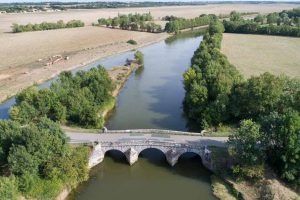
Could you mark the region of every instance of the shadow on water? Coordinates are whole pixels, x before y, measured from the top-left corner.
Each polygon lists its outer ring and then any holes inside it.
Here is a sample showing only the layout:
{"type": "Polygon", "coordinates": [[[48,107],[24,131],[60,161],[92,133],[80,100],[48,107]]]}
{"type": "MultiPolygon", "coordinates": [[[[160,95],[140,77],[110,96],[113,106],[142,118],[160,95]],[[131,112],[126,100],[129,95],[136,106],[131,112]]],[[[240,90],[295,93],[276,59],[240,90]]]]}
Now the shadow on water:
{"type": "Polygon", "coordinates": [[[126,157],[123,152],[122,152],[118,150],[110,150],[105,153],[105,157],[110,157],[115,163],[124,164],[128,164],[126,157]]]}
{"type": "Polygon", "coordinates": [[[126,165],[131,168],[132,171],[135,171],[135,168],[139,168],[144,166],[145,162],[149,165],[153,165],[158,168],[167,169],[165,170],[170,170],[171,173],[200,181],[204,181],[209,182],[210,180],[208,175],[206,174],[211,173],[203,166],[201,157],[197,154],[192,152],[188,152],[184,153],[178,158],[178,162],[172,168],[167,161],[165,154],[161,150],[154,148],[149,148],[140,152],[138,161],[132,166],[129,166],[128,162],[125,156],[121,151],[117,150],[111,150],[106,153],[105,156],[112,160],[116,163],[126,165]],[[140,160],[143,163],[139,164],[140,160]]]}
{"type": "MultiPolygon", "coordinates": [[[[152,165],[155,165],[156,167],[163,168],[169,170],[174,174],[184,176],[182,177],[194,179],[200,181],[210,181],[209,176],[208,178],[207,173],[211,173],[203,166],[201,157],[197,154],[192,152],[187,152],[182,154],[179,158],[177,163],[173,167],[168,164],[170,163],[167,162],[165,154],[160,150],[154,148],[150,148],[142,151],[139,156],[139,160],[141,159],[147,162],[152,165]]],[[[136,164],[138,165],[138,161],[136,164]]]]}
{"type": "Polygon", "coordinates": [[[210,186],[210,172],[203,167],[201,159],[198,155],[191,153],[186,153],[181,156],[177,164],[172,168],[167,162],[164,153],[157,149],[150,148],[145,150],[140,153],[138,161],[133,166],[129,166],[123,153],[119,151],[109,151],[102,163],[91,170],[89,181],[82,184],[69,196],[69,200],[77,199],[80,200],[86,199],[93,200],[100,199],[117,200],[121,198],[127,200],[137,200],[141,199],[145,200],[162,199],[182,200],[184,198],[191,200],[214,200],[210,186]]]}

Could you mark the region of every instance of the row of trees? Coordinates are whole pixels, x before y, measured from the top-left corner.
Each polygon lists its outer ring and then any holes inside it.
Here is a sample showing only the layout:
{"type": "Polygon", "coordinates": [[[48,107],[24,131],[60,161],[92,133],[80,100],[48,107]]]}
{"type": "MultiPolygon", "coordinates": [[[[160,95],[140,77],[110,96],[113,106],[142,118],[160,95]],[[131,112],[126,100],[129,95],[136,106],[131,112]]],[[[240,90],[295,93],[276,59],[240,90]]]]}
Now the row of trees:
{"type": "Polygon", "coordinates": [[[198,129],[218,127],[222,124],[236,124],[240,121],[245,119],[247,120],[242,122],[241,127],[231,138],[230,142],[233,150],[237,158],[237,164],[234,169],[234,172],[255,177],[259,175],[258,169],[265,161],[269,163],[282,178],[297,185],[300,183],[300,80],[291,78],[284,76],[276,76],[269,73],[265,73],[257,77],[252,77],[246,81],[242,76],[220,51],[222,35],[224,28],[220,22],[214,21],[210,26],[200,46],[196,51],[192,59],[192,66],[184,73],[184,83],[186,94],[184,101],[184,110],[189,122],[191,128],[198,129]]]}
{"type": "Polygon", "coordinates": [[[164,19],[169,20],[170,20],[165,26],[165,31],[169,33],[174,32],[178,32],[183,29],[185,29],[197,27],[205,25],[207,25],[212,21],[216,20],[218,18],[214,15],[207,15],[203,14],[205,15],[199,15],[201,16],[191,19],[179,18],[172,16],[168,16],[164,19]]]}
{"type": "Polygon", "coordinates": [[[296,27],[287,25],[281,25],[279,26],[271,24],[272,25],[261,25],[253,21],[250,21],[245,20],[241,21],[234,22],[230,21],[224,21],[225,31],[225,32],[232,33],[236,33],[257,34],[274,35],[287,36],[300,37],[300,27],[296,27]]]}
{"type": "Polygon", "coordinates": [[[38,31],[48,30],[59,29],[68,28],[83,27],[85,23],[79,20],[72,20],[66,23],[65,24],[63,20],[60,20],[55,23],[49,22],[43,22],[39,24],[32,24],[30,23],[26,25],[13,24],[12,27],[12,32],[15,33],[25,32],[38,31]]]}
{"type": "Polygon", "coordinates": [[[60,74],[57,81],[53,83],[50,88],[41,89],[39,90],[33,87],[26,89],[19,93],[16,97],[16,104],[10,111],[10,118],[22,124],[26,124],[32,121],[35,121],[44,116],[52,120],[57,122],[71,124],[88,128],[102,128],[104,121],[101,112],[103,110],[114,101],[114,99],[111,94],[114,88],[114,85],[107,72],[102,66],[97,67],[85,72],[82,71],[78,72],[74,75],[70,72],[64,72],[60,74]]]}
{"type": "Polygon", "coordinates": [[[0,199],[8,199],[15,200],[20,199],[20,195],[24,196],[29,199],[52,199],[60,193],[65,186],[74,187],[80,182],[87,180],[88,176],[88,161],[89,149],[86,147],[71,148],[67,142],[66,136],[58,124],[46,118],[43,117],[34,123],[33,122],[23,125],[15,121],[5,120],[0,120],[0,164],[1,168],[0,175],[0,199]]]}
{"type": "Polygon", "coordinates": [[[278,35],[287,36],[300,37],[300,18],[296,14],[300,11],[293,10],[294,15],[290,14],[291,18],[289,16],[286,12],[276,13],[271,13],[266,16],[260,15],[260,14],[255,17],[254,20],[243,20],[240,14],[241,13],[233,12],[230,15],[230,21],[223,20],[225,21],[223,23],[225,28],[225,32],[234,33],[242,33],[257,34],[278,35]]]}
{"type": "Polygon", "coordinates": [[[120,15],[116,17],[107,19],[103,18],[98,19],[98,24],[101,25],[105,25],[106,27],[119,28],[125,30],[139,31],[150,32],[162,32],[162,30],[161,26],[152,22],[153,18],[151,14],[149,13],[145,13],[147,14],[136,14],[120,15]]]}
{"type": "Polygon", "coordinates": [[[192,59],[192,65],[184,74],[184,85],[186,92],[184,103],[184,110],[186,115],[189,120],[189,125],[191,129],[197,129],[197,130],[213,126],[217,126],[221,123],[228,120],[230,116],[228,113],[229,100],[232,87],[242,81],[242,77],[235,67],[231,65],[225,56],[220,51],[222,35],[224,28],[221,22],[217,20],[211,23],[207,32],[204,36],[204,38],[200,45],[200,47],[196,50],[192,59]]]}

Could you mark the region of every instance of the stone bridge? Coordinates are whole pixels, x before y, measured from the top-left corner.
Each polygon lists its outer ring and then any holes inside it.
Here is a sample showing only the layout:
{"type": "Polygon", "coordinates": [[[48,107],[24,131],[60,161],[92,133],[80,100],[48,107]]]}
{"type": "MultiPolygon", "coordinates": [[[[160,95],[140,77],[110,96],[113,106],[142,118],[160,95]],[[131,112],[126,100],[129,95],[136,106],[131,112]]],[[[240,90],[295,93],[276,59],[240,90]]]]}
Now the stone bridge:
{"type": "Polygon", "coordinates": [[[148,130],[144,132],[140,130],[133,131],[125,130],[123,131],[110,131],[110,133],[83,133],[66,131],[66,132],[70,139],[70,143],[88,143],[93,144],[93,150],[89,162],[89,167],[92,167],[102,162],[106,153],[111,150],[117,150],[123,152],[127,159],[130,165],[134,164],[138,159],[139,155],[143,150],[153,148],[159,150],[165,154],[167,162],[172,166],[176,164],[181,155],[188,152],[195,153],[201,157],[203,165],[212,170],[211,156],[210,146],[224,147],[226,145],[227,137],[205,137],[198,133],[186,133],[182,134],[178,131],[172,132],[167,130],[168,134],[162,134],[162,131],[155,131],[157,130],[150,131],[148,130]]]}

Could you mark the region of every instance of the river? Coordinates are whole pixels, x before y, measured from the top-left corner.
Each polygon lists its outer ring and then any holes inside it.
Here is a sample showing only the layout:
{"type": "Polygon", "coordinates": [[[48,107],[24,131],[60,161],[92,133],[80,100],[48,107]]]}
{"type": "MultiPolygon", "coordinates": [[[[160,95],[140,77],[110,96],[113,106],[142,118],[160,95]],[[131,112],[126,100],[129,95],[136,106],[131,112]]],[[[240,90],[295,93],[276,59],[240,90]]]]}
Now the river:
{"type": "MultiPolygon", "coordinates": [[[[182,103],[184,96],[182,73],[190,66],[190,59],[202,40],[202,36],[182,38],[168,42],[164,41],[138,49],[144,53],[145,64],[143,68],[131,75],[117,99],[117,103],[116,107],[112,112],[107,122],[106,126],[110,129],[122,129],[153,128],[179,130],[187,130],[186,126],[186,122],[182,114],[182,103]]],[[[129,200],[144,200],[165,199],[180,200],[184,199],[193,200],[205,200],[216,199],[212,194],[210,183],[210,173],[202,166],[200,158],[192,154],[184,154],[173,168],[167,164],[163,153],[154,149],[142,151],[139,157],[139,161],[132,166],[129,166],[124,155],[120,152],[114,151],[109,152],[103,162],[91,170],[90,179],[86,182],[80,185],[68,198],[70,200],[94,200],[98,199],[111,200],[118,200],[122,199],[129,200]]],[[[104,65],[108,70],[114,66],[123,65],[127,58],[132,59],[134,52],[131,51],[99,60],[80,69],[86,70],[99,64],[104,65]]],[[[7,119],[8,117],[7,111],[15,102],[14,98],[3,103],[0,107],[0,118],[7,119]]],[[[53,80],[41,84],[39,88],[48,87],[53,80]]]]}

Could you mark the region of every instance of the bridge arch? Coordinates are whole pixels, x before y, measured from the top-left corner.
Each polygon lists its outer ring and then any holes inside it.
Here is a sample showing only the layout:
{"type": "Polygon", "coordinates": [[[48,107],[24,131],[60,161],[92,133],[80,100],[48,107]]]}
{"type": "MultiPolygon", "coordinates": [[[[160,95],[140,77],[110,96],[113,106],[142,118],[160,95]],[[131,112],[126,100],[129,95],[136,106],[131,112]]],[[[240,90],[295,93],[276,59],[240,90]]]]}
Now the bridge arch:
{"type": "Polygon", "coordinates": [[[166,151],[164,149],[156,147],[146,147],[142,149],[138,152],[138,154],[140,157],[142,153],[146,153],[144,152],[151,150],[149,151],[153,150],[162,154],[165,156],[166,151]]]}
{"type": "Polygon", "coordinates": [[[165,152],[161,149],[156,147],[148,147],[150,148],[145,148],[139,152],[139,156],[138,154],[139,159],[142,158],[143,158],[149,162],[155,164],[162,163],[166,162],[166,156],[165,152]]]}
{"type": "Polygon", "coordinates": [[[199,159],[203,165],[202,157],[198,152],[192,151],[187,151],[183,152],[183,153],[179,155],[177,163],[183,160],[183,159],[186,160],[192,159],[195,158],[199,159]],[[189,156],[189,158],[185,158],[185,156],[189,156]]]}
{"type": "Polygon", "coordinates": [[[103,154],[103,159],[108,156],[115,162],[120,163],[125,163],[123,164],[127,163],[126,156],[123,151],[120,151],[122,150],[115,148],[117,149],[110,149],[106,150],[103,154]]]}

